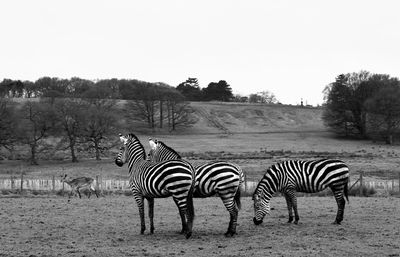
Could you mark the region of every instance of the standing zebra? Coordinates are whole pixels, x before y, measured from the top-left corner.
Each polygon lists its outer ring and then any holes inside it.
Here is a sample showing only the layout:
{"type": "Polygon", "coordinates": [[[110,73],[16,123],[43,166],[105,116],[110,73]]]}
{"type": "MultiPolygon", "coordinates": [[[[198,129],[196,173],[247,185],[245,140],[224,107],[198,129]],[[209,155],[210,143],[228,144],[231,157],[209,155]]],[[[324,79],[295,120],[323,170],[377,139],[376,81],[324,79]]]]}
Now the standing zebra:
{"type": "Polygon", "coordinates": [[[289,214],[289,223],[293,222],[293,215],[292,208],[294,212],[295,224],[299,222],[299,217],[297,209],[297,201],[295,193],[296,191],[308,193],[312,193],[320,191],[328,187],[332,190],[338,206],[337,215],[334,224],[340,224],[343,219],[345,204],[344,195],[348,201],[348,192],[349,170],[345,163],[339,160],[322,159],[314,161],[305,161],[289,160],[276,164],[269,168],[257,186],[253,196],[255,215],[253,220],[256,225],[261,224],[265,215],[269,213],[270,209],[269,202],[273,194],[278,191],[282,192],[285,197],[289,214]]]}
{"type": "Polygon", "coordinates": [[[131,190],[139,208],[139,212],[141,221],[141,235],[145,230],[144,207],[144,197],[149,201],[150,234],[154,232],[153,213],[154,215],[154,198],[159,198],[172,196],[173,199],[182,215],[182,233],[185,233],[187,238],[191,237],[194,214],[193,202],[194,182],[194,176],[195,170],[191,164],[182,160],[171,160],[158,163],[153,163],[145,160],[145,151],[143,146],[134,134],[129,134],[123,137],[120,133],[120,139],[124,144],[115,161],[118,166],[121,166],[128,161],[129,177],[129,181],[131,190]]]}
{"type": "MultiPolygon", "coordinates": [[[[240,167],[231,163],[220,161],[216,161],[208,163],[196,167],[196,176],[195,178],[196,182],[194,194],[194,197],[202,198],[209,197],[216,194],[221,198],[230,215],[230,220],[227,232],[226,231],[225,236],[233,236],[236,232],[238,212],[240,208],[240,186],[244,180],[244,175],[240,167]]],[[[181,159],[181,156],[174,150],[160,141],[149,139],[149,143],[151,147],[148,157],[149,161],[158,162],[166,160],[181,159]]]]}

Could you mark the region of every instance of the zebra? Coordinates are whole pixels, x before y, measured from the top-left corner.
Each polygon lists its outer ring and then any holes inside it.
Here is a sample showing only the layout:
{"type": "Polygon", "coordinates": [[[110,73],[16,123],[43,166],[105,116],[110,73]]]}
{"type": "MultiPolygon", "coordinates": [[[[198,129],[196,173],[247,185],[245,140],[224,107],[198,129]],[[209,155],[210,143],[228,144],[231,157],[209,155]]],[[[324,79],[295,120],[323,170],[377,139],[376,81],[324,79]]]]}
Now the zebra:
{"type": "Polygon", "coordinates": [[[252,221],[257,225],[261,224],[266,214],[269,214],[270,209],[269,202],[273,194],[278,191],[284,194],[287,205],[289,216],[288,224],[293,221],[293,209],[295,222],[293,223],[298,224],[299,218],[297,207],[297,199],[295,193],[296,191],[310,193],[318,192],[328,187],[332,190],[338,206],[338,210],[334,224],[338,224],[342,223],[345,206],[344,195],[348,202],[349,169],[345,163],[339,160],[325,159],[320,160],[309,161],[293,160],[289,160],[278,163],[269,168],[257,186],[253,195],[254,207],[254,211],[255,215],[252,221]]]}
{"type": "MultiPolygon", "coordinates": [[[[194,194],[194,197],[199,198],[209,197],[216,194],[222,199],[223,203],[230,215],[230,220],[227,232],[224,235],[228,237],[233,236],[236,232],[238,213],[241,206],[240,199],[240,187],[244,180],[244,175],[242,169],[238,166],[229,162],[219,161],[216,161],[207,163],[196,167],[196,176],[195,178],[196,182],[194,194]]],[[[166,160],[181,159],[181,156],[174,150],[161,141],[153,140],[150,137],[149,142],[151,149],[148,155],[148,160],[155,162],[158,162],[166,160]]]]}
{"type": "Polygon", "coordinates": [[[115,161],[116,165],[121,167],[124,163],[128,162],[129,178],[130,188],[132,192],[139,209],[141,224],[141,234],[145,232],[144,205],[144,197],[149,202],[150,233],[153,234],[154,230],[153,215],[154,217],[154,198],[172,197],[181,214],[182,222],[182,234],[186,234],[186,238],[191,237],[194,217],[193,199],[195,170],[191,164],[182,160],[170,160],[158,163],[153,163],[145,160],[145,150],[139,139],[132,133],[125,136],[119,135],[121,141],[124,145],[120,150],[115,161]]]}

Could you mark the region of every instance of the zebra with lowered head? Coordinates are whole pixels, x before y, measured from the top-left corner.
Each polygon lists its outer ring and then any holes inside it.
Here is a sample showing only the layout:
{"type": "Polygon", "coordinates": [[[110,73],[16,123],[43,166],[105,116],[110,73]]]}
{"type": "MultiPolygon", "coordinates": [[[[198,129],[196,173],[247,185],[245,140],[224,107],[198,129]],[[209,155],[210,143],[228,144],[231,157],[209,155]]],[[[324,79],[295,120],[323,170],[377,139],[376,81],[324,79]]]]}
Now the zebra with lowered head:
{"type": "MultiPolygon", "coordinates": [[[[240,187],[244,180],[244,175],[242,169],[238,166],[229,162],[219,161],[216,161],[207,163],[196,167],[195,188],[194,197],[201,198],[209,197],[216,194],[222,199],[223,203],[230,215],[230,220],[227,232],[226,231],[225,236],[233,236],[236,232],[238,213],[240,206],[240,187]]],[[[176,151],[165,144],[161,141],[153,140],[150,137],[149,142],[151,149],[148,155],[148,159],[153,162],[157,162],[176,159],[181,159],[181,157],[176,151]]]]}
{"type": "Polygon", "coordinates": [[[261,224],[265,215],[269,214],[270,208],[269,202],[275,192],[282,192],[285,197],[289,214],[289,223],[293,222],[293,210],[294,212],[294,223],[297,224],[299,220],[297,205],[296,191],[300,192],[311,193],[318,192],[328,187],[332,190],[338,206],[337,214],[334,223],[339,225],[343,219],[345,204],[344,195],[348,199],[349,169],[345,163],[339,160],[321,159],[323,160],[310,161],[290,160],[281,162],[270,167],[259,182],[253,195],[254,207],[255,215],[253,220],[256,225],[261,224]]]}
{"type": "Polygon", "coordinates": [[[191,164],[182,160],[168,160],[163,162],[157,163],[150,162],[146,160],[145,151],[143,146],[134,134],[129,134],[125,136],[120,134],[120,140],[124,144],[115,161],[116,164],[121,167],[124,163],[128,163],[129,177],[129,184],[135,200],[138,206],[141,222],[141,234],[145,232],[144,205],[144,198],[148,200],[149,206],[150,230],[151,235],[154,231],[153,215],[154,213],[154,198],[162,198],[172,196],[173,199],[182,215],[182,229],[181,233],[185,233],[188,239],[191,235],[194,216],[193,199],[195,170],[191,164]]]}

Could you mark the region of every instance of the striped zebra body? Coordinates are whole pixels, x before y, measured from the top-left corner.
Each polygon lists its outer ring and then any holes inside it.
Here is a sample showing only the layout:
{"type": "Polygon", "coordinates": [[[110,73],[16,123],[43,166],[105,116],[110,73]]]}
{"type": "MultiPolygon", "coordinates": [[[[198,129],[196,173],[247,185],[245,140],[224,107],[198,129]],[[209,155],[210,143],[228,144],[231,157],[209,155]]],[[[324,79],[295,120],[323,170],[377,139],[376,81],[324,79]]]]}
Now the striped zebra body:
{"type": "Polygon", "coordinates": [[[257,186],[253,195],[255,215],[253,220],[256,225],[261,224],[264,217],[270,210],[269,202],[275,192],[282,192],[285,197],[289,214],[289,222],[293,222],[293,210],[296,225],[299,219],[297,208],[297,199],[295,193],[296,191],[308,193],[312,193],[321,191],[328,187],[332,190],[338,206],[338,212],[334,223],[340,224],[343,219],[345,204],[344,195],[348,200],[347,189],[348,191],[349,170],[345,163],[339,160],[334,160],[325,159],[321,160],[311,161],[289,160],[276,164],[269,168],[257,186]]]}
{"type": "Polygon", "coordinates": [[[187,238],[191,237],[194,215],[193,202],[194,182],[195,170],[191,164],[182,160],[170,160],[158,163],[153,163],[145,160],[145,152],[143,146],[135,135],[131,134],[125,136],[120,135],[120,140],[125,143],[115,161],[118,166],[122,166],[126,162],[128,163],[129,177],[129,182],[131,190],[139,208],[141,220],[141,234],[145,232],[144,211],[144,197],[149,201],[150,234],[154,232],[153,214],[154,202],[154,198],[172,197],[184,219],[182,223],[182,233],[186,233],[187,238]]]}
{"type": "MultiPolygon", "coordinates": [[[[238,212],[240,205],[240,187],[244,180],[244,175],[240,167],[232,163],[221,161],[212,162],[196,166],[196,171],[194,197],[201,198],[209,197],[217,194],[222,199],[223,203],[230,215],[230,221],[228,231],[224,234],[227,236],[233,236],[236,232],[238,212]]],[[[160,141],[155,141],[150,138],[149,143],[152,148],[147,158],[151,161],[156,162],[175,159],[181,159],[180,155],[174,150],[160,141]]]]}

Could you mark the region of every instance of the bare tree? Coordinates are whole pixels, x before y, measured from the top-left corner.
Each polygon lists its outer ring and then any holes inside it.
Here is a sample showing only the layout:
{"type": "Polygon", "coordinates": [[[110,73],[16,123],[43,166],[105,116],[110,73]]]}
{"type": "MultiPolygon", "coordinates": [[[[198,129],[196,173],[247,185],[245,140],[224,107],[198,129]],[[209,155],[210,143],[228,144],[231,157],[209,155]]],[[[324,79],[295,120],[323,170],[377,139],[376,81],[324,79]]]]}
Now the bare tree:
{"type": "Polygon", "coordinates": [[[9,150],[10,150],[16,139],[15,129],[16,127],[16,120],[14,116],[14,108],[12,105],[11,101],[5,98],[0,98],[0,148],[3,147],[9,150]]]}
{"type": "Polygon", "coordinates": [[[20,142],[29,146],[30,150],[30,156],[29,160],[32,165],[37,165],[37,153],[45,149],[47,145],[44,140],[49,134],[50,130],[52,127],[52,122],[54,119],[54,115],[52,110],[48,104],[43,102],[38,102],[28,101],[23,105],[19,111],[19,117],[17,131],[17,137],[20,142]]]}
{"type": "Polygon", "coordinates": [[[167,103],[168,117],[167,115],[168,120],[168,124],[170,131],[174,131],[175,130],[179,127],[183,128],[188,127],[190,127],[196,123],[197,121],[192,114],[194,113],[194,110],[191,108],[189,103],[187,102],[172,100],[168,100],[167,103]]]}
{"type": "Polygon", "coordinates": [[[86,114],[86,110],[87,104],[79,98],[62,98],[55,102],[54,108],[57,121],[57,126],[61,131],[63,141],[67,142],[67,148],[69,148],[71,155],[72,162],[77,162],[78,160],[76,153],[76,146],[80,137],[82,134],[84,126],[84,122],[86,114]]]}
{"type": "Polygon", "coordinates": [[[94,87],[85,93],[83,100],[86,102],[82,130],[82,138],[89,143],[89,148],[94,148],[96,160],[100,160],[100,156],[101,152],[109,148],[103,143],[107,135],[111,134],[115,131],[117,124],[116,105],[116,101],[110,97],[112,95],[110,89],[106,87],[94,87]]]}
{"type": "Polygon", "coordinates": [[[128,102],[127,107],[128,111],[126,117],[127,115],[128,120],[145,121],[148,125],[149,128],[156,128],[157,117],[159,109],[160,99],[156,86],[150,83],[146,83],[144,84],[140,84],[133,88],[131,93],[128,97],[128,102]]]}
{"type": "Polygon", "coordinates": [[[370,126],[370,130],[376,134],[382,134],[387,144],[393,144],[394,139],[393,139],[396,132],[399,132],[400,126],[400,84],[396,85],[387,86],[380,90],[371,98],[366,102],[366,107],[368,111],[368,119],[370,126]]]}

